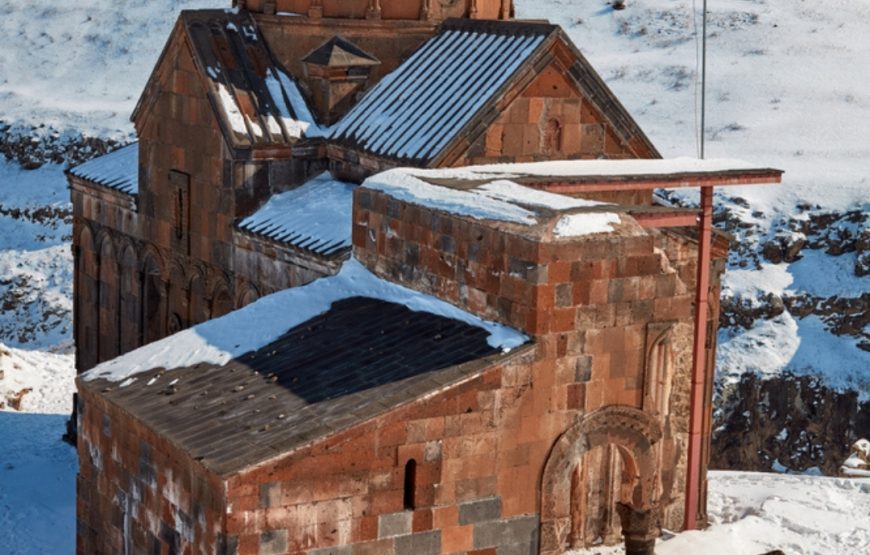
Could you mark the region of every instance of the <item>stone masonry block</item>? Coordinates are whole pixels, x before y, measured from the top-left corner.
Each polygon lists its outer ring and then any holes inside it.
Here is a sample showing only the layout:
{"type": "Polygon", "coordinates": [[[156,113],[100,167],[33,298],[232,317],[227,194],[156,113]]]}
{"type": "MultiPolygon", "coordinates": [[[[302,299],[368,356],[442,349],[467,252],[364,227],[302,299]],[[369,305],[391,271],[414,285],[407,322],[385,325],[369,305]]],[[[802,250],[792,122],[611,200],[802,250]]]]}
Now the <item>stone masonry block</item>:
{"type": "Polygon", "coordinates": [[[386,539],[373,542],[362,543],[354,544],[352,552],[353,555],[392,555],[405,552],[397,551],[395,543],[393,539],[386,539]]]}
{"type": "Polygon", "coordinates": [[[475,526],[474,537],[474,549],[480,549],[487,547],[520,544],[529,544],[536,540],[538,525],[538,515],[527,516],[504,520],[481,523],[475,526]]]}
{"type": "Polygon", "coordinates": [[[494,498],[471,502],[460,505],[459,510],[459,522],[461,525],[474,524],[481,522],[495,520],[500,518],[502,509],[501,500],[498,496],[494,498]]]}
{"type": "Polygon", "coordinates": [[[308,555],[352,555],[352,546],[336,546],[334,547],[329,547],[316,549],[308,551],[308,555]]]}
{"type": "Polygon", "coordinates": [[[280,483],[273,482],[260,485],[260,508],[266,508],[278,506],[280,502],[281,490],[280,483]]]}
{"type": "Polygon", "coordinates": [[[395,548],[397,554],[432,555],[440,555],[441,551],[441,534],[438,530],[434,531],[399,537],[395,539],[395,548]]]}
{"type": "Polygon", "coordinates": [[[280,530],[264,532],[260,535],[260,542],[259,555],[282,555],[286,553],[288,549],[288,530],[280,530]]]}
{"type": "Polygon", "coordinates": [[[379,517],[379,522],[378,537],[383,538],[411,534],[413,513],[410,511],[397,512],[399,513],[384,514],[379,517]]]}

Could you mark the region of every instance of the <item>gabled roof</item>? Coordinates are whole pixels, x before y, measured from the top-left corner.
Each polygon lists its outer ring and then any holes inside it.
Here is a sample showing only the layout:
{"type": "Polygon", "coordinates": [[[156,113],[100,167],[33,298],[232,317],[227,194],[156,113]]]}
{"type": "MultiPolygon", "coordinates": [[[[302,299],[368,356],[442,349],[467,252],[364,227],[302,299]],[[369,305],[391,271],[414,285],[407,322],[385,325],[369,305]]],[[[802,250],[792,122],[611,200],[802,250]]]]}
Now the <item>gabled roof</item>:
{"type": "Polygon", "coordinates": [[[346,251],[351,245],[353,194],[355,185],[334,179],[330,173],[326,172],[293,189],[275,195],[255,213],[243,219],[237,226],[240,230],[324,256],[330,256],[346,251]]]}
{"type": "MultiPolygon", "coordinates": [[[[212,106],[228,141],[236,148],[247,148],[259,146],[288,145],[317,129],[317,124],[295,82],[275,60],[251,15],[245,11],[205,10],[185,11],[181,13],[179,22],[193,53],[195,65],[207,89],[212,106]]],[[[144,104],[141,98],[132,117],[136,119],[144,104]]],[[[150,81],[143,96],[152,90],[150,81]]],[[[156,79],[156,69],[150,80],[156,79]]]]}
{"type": "Polygon", "coordinates": [[[139,147],[138,143],[133,143],[102,156],[93,159],[69,170],[69,174],[132,196],[138,195],[138,165],[139,147]]]}
{"type": "Polygon", "coordinates": [[[449,20],[443,24],[438,34],[426,42],[405,62],[379,82],[351,111],[328,132],[327,137],[337,142],[358,148],[379,156],[396,159],[411,165],[419,165],[437,156],[463,129],[476,115],[497,98],[523,64],[528,62],[557,27],[549,24],[467,20],[449,20]]]}
{"type": "Polygon", "coordinates": [[[507,357],[503,349],[522,346],[529,339],[512,329],[477,318],[440,300],[379,279],[353,260],[346,263],[339,275],[264,297],[244,308],[150,344],[95,367],[79,379],[77,385],[116,404],[220,475],[235,472],[372,418],[476,374],[507,357]]]}
{"type": "Polygon", "coordinates": [[[325,43],[308,54],[302,61],[306,63],[332,67],[365,66],[379,65],[380,61],[372,55],[364,51],[354,44],[343,37],[339,36],[334,36],[325,43]]]}

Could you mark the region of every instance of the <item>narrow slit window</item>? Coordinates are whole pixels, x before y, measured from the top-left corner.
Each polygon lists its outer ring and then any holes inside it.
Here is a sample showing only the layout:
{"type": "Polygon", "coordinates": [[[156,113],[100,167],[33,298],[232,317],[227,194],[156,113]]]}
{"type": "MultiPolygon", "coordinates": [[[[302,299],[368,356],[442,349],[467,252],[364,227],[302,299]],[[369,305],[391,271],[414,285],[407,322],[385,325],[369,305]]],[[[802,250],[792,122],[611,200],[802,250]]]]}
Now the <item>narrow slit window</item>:
{"type": "Polygon", "coordinates": [[[416,471],[416,462],[413,458],[407,461],[405,466],[404,481],[404,509],[409,510],[414,510],[415,508],[416,471]]]}

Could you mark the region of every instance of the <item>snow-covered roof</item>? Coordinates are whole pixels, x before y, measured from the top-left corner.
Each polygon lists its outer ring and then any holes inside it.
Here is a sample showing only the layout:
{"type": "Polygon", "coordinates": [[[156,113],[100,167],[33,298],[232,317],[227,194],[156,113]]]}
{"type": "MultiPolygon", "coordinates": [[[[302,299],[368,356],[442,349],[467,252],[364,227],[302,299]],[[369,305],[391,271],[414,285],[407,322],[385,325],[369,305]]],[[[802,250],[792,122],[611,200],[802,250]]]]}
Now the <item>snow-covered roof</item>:
{"type": "Polygon", "coordinates": [[[612,225],[620,222],[619,215],[608,208],[608,204],[534,189],[504,178],[500,174],[468,173],[463,170],[425,170],[402,168],[381,173],[367,179],[362,185],[366,188],[381,191],[396,199],[459,215],[482,220],[495,220],[531,226],[558,218],[555,222],[553,232],[556,237],[575,237],[588,234],[609,232],[613,230],[612,225]],[[463,175],[472,185],[451,187],[450,182],[463,181],[463,175]]]}
{"type": "Polygon", "coordinates": [[[328,310],[335,301],[355,297],[368,297],[404,305],[415,311],[431,313],[464,322],[487,331],[489,344],[495,348],[509,350],[526,342],[528,338],[520,332],[501,324],[483,320],[446,302],[377,277],[355,259],[349,259],[336,276],[322,278],[304,286],[287,289],[262,298],[243,308],[154,342],[97,366],[83,375],[85,380],[103,378],[113,381],[134,380],[137,373],[154,368],[176,368],[200,364],[224,365],[233,359],[271,343],[290,329],[328,310]]]}
{"type": "Polygon", "coordinates": [[[275,195],[255,213],[242,220],[238,225],[239,229],[325,256],[333,255],[350,247],[351,242],[353,191],[356,185],[336,180],[326,172],[294,189],[275,195]]]}
{"type": "Polygon", "coordinates": [[[719,174],[727,172],[738,172],[757,171],[761,169],[757,164],[735,159],[702,159],[685,157],[666,159],[630,159],[562,160],[522,163],[493,164],[431,170],[427,173],[420,174],[431,178],[448,179],[475,180],[490,179],[496,176],[507,178],[567,178],[626,177],[695,175],[702,174],[719,174]]]}
{"type": "Polygon", "coordinates": [[[338,275],[267,296],[241,309],[147,345],[98,366],[83,375],[78,387],[119,405],[219,474],[235,472],[386,412],[398,406],[474,376],[498,363],[529,339],[514,329],[481,319],[443,301],[378,278],[353,259],[345,263],[338,275]]]}
{"type": "MultiPolygon", "coordinates": [[[[198,61],[197,67],[202,69],[217,116],[231,143],[239,148],[291,144],[301,137],[318,136],[321,132],[296,83],[273,58],[250,13],[221,10],[184,10],[180,16],[190,40],[194,56],[198,61]]],[[[143,104],[141,99],[132,117],[136,118],[143,104]]]]}
{"type": "Polygon", "coordinates": [[[554,30],[554,26],[500,22],[467,22],[459,20],[445,23],[437,35],[425,43],[406,61],[382,80],[327,133],[328,137],[341,143],[348,143],[378,155],[410,161],[424,161],[436,157],[498,93],[554,30]]]}
{"type": "Polygon", "coordinates": [[[106,187],[131,195],[138,195],[138,171],[139,149],[138,143],[134,143],[70,169],[69,173],[75,176],[106,187]]]}

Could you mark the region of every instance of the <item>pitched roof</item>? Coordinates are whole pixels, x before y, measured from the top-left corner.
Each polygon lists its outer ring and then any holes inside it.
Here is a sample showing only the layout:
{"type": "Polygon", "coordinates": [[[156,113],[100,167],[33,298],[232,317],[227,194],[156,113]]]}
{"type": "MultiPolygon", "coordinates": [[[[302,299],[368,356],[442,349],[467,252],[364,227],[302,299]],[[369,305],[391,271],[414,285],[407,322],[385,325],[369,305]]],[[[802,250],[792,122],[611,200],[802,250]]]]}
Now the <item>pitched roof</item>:
{"type": "Polygon", "coordinates": [[[419,164],[435,157],[509,84],[512,77],[556,29],[553,25],[510,22],[450,20],[443,25],[437,35],[425,43],[406,61],[372,88],[360,102],[328,132],[327,138],[382,156],[401,160],[409,164],[419,164]]]}
{"type": "Polygon", "coordinates": [[[138,163],[139,147],[138,143],[133,143],[102,156],[93,159],[69,170],[70,174],[80,178],[133,196],[138,195],[138,163]]]}
{"type": "Polygon", "coordinates": [[[240,230],[283,243],[324,256],[331,256],[347,250],[351,245],[353,192],[355,185],[334,179],[329,172],[325,172],[294,189],[275,195],[255,213],[242,220],[237,226],[240,230]]]}
{"type": "Polygon", "coordinates": [[[343,37],[336,35],[307,55],[302,61],[311,64],[334,67],[379,65],[380,61],[372,55],[364,51],[354,44],[343,37]]]}
{"type": "MultiPolygon", "coordinates": [[[[316,134],[319,128],[296,83],[275,60],[250,13],[243,11],[236,13],[226,10],[184,10],[180,17],[180,27],[186,35],[192,48],[196,66],[206,85],[211,102],[225,135],[235,148],[259,146],[290,145],[303,136],[316,134]]],[[[136,119],[143,106],[143,100],[152,88],[150,81],[131,118],[136,119]]],[[[152,73],[151,82],[157,77],[152,73]]]]}
{"type": "Polygon", "coordinates": [[[371,298],[353,297],[335,302],[328,312],[300,324],[266,346],[232,360],[227,365],[199,364],[165,373],[160,369],[143,372],[137,381],[122,387],[103,381],[80,381],[80,387],[87,387],[124,408],[218,474],[230,474],[366,420],[481,371],[505,356],[487,343],[487,331],[469,324],[427,312],[414,312],[401,305],[371,298]]]}

